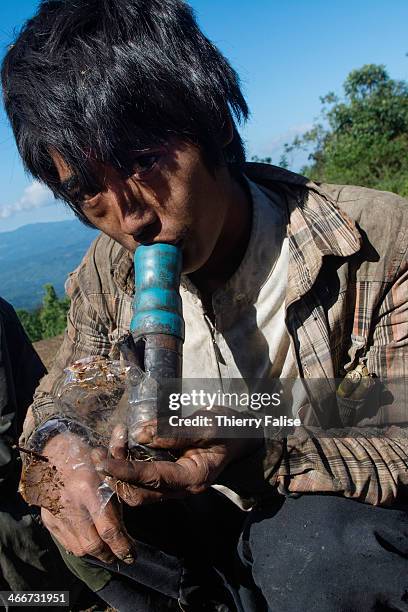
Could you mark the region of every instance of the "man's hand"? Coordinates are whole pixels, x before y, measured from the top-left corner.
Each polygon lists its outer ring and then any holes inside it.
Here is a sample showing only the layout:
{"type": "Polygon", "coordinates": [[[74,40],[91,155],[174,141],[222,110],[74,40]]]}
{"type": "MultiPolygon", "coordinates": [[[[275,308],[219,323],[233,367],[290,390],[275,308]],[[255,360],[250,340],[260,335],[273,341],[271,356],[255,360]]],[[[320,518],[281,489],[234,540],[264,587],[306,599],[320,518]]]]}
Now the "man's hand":
{"type": "Polygon", "coordinates": [[[122,523],[119,505],[113,500],[106,501],[99,487],[103,479],[95,469],[91,457],[91,448],[77,435],[67,432],[57,435],[48,442],[42,453],[48,458],[48,462],[35,460],[28,465],[23,478],[23,484],[26,500],[42,507],[41,513],[44,524],[66,550],[77,556],[91,555],[109,564],[117,558],[131,564],[134,559],[133,542],[122,523]]]}
{"type": "MultiPolygon", "coordinates": [[[[201,493],[213,483],[228,464],[255,451],[261,444],[260,439],[241,439],[237,437],[226,438],[221,436],[221,431],[215,427],[202,428],[199,435],[193,437],[190,432],[179,428],[177,437],[167,438],[160,437],[157,432],[157,421],[151,421],[138,433],[138,442],[153,448],[176,450],[182,450],[180,458],[176,462],[160,461],[125,460],[126,454],[121,443],[126,437],[120,425],[114,430],[110,446],[111,457],[102,448],[92,452],[97,472],[107,475],[106,479],[126,504],[133,506],[160,501],[164,499],[185,497],[189,494],[201,493]]],[[[200,411],[194,415],[209,415],[208,411],[200,411]]]]}

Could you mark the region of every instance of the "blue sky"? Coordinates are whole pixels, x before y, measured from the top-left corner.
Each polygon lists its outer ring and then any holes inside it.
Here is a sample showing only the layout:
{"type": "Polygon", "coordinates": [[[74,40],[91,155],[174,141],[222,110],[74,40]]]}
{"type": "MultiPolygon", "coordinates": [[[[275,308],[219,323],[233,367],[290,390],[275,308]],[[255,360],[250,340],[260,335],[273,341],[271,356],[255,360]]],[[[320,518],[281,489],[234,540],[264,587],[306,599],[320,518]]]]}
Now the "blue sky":
{"type": "MultiPolygon", "coordinates": [[[[276,0],[193,0],[189,3],[195,8],[199,23],[209,38],[215,42],[240,74],[242,85],[252,113],[249,123],[242,131],[249,155],[272,156],[274,162],[278,162],[283,143],[290,140],[310,126],[320,109],[319,97],[332,90],[340,93],[342,83],[350,71],[367,63],[383,63],[393,78],[407,79],[408,73],[408,39],[406,33],[408,18],[408,3],[404,0],[394,0],[388,3],[383,0],[276,0]]],[[[10,230],[27,223],[67,219],[69,214],[63,205],[52,200],[47,191],[25,175],[17,154],[4,112],[0,111],[0,231],[10,230]]],[[[13,38],[13,34],[35,10],[37,2],[30,0],[19,0],[15,3],[5,0],[0,5],[0,51],[2,55],[13,38]]]]}

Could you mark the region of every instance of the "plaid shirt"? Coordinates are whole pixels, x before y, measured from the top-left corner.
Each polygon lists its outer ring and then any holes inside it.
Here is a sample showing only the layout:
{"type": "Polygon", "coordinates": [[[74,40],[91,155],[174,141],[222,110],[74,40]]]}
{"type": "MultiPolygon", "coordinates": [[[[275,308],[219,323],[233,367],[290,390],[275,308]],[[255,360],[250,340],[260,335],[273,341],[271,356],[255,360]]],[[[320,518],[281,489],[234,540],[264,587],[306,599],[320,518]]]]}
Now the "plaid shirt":
{"type": "MultiPolygon", "coordinates": [[[[287,206],[290,255],[286,296],[286,322],[299,375],[307,392],[309,404],[302,407],[300,414],[306,426],[287,438],[282,455],[276,457],[276,443],[269,441],[264,459],[265,477],[284,493],[323,492],[339,494],[373,504],[391,505],[402,486],[408,484],[408,441],[405,435],[405,409],[391,405],[366,422],[370,428],[359,427],[358,433],[332,429],[329,436],[310,435],[314,425],[333,428],[342,424],[326,409],[337,388],[334,381],[363,362],[370,373],[385,379],[406,378],[408,359],[408,201],[393,194],[356,187],[313,184],[303,177],[275,167],[259,164],[247,164],[246,175],[259,185],[281,194],[287,206]],[[372,425],[382,427],[381,437],[372,434],[372,425]]],[[[90,355],[117,356],[116,340],[127,331],[130,305],[134,288],[132,258],[121,246],[102,234],[90,248],[81,265],[68,279],[67,290],[72,299],[65,339],[50,373],[42,380],[26,419],[23,441],[27,440],[35,428],[55,414],[53,398],[58,394],[64,379],[63,369],[77,359],[90,355]]]]}

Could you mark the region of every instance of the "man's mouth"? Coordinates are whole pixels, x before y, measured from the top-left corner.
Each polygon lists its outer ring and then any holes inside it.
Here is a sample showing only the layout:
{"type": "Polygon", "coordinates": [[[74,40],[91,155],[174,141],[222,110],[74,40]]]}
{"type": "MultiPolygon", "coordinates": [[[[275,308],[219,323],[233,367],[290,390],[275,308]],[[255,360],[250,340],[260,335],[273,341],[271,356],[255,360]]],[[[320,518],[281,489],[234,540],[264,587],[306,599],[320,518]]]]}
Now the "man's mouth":
{"type": "Polygon", "coordinates": [[[185,242],[185,237],[182,237],[174,239],[159,239],[161,240],[153,239],[144,239],[140,236],[134,239],[141,245],[146,246],[157,244],[170,244],[178,247],[182,250],[185,242]]]}
{"type": "Polygon", "coordinates": [[[158,243],[171,244],[180,248],[183,249],[185,244],[188,231],[187,227],[183,228],[183,230],[179,232],[177,236],[167,238],[166,236],[161,237],[159,232],[154,231],[154,227],[150,226],[148,228],[139,234],[133,237],[136,242],[142,245],[146,246],[158,243]]]}

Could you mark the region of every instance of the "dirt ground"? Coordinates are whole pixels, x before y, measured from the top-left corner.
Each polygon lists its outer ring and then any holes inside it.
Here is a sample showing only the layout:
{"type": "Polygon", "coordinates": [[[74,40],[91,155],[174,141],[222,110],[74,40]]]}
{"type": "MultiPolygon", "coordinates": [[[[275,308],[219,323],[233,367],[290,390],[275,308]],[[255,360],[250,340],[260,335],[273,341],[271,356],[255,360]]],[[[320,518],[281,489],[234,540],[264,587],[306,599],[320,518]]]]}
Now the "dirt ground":
{"type": "Polygon", "coordinates": [[[63,335],[43,340],[33,343],[34,347],[47,369],[48,371],[51,366],[56,353],[61,345],[63,339],[63,335]]]}

